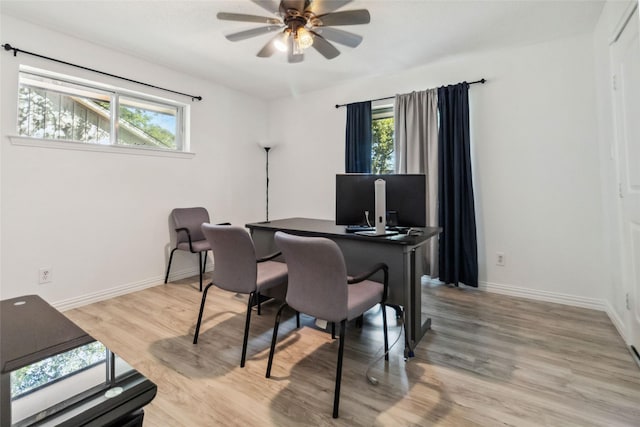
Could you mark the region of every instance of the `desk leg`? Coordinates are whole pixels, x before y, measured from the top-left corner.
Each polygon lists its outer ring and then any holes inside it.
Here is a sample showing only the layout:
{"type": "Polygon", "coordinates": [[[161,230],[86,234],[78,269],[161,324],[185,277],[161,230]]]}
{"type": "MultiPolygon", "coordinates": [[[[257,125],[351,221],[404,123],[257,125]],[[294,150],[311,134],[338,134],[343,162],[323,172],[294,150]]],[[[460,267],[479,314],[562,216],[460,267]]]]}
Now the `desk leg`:
{"type": "Polygon", "coordinates": [[[409,299],[405,303],[404,323],[405,327],[405,342],[404,357],[407,359],[415,355],[413,350],[416,340],[415,333],[417,324],[419,324],[419,310],[416,310],[415,296],[416,280],[416,267],[415,263],[416,249],[411,249],[405,253],[405,298],[409,299]]]}
{"type": "Polygon", "coordinates": [[[405,309],[405,332],[406,336],[405,343],[405,358],[414,357],[414,349],[416,344],[431,327],[431,320],[429,317],[422,323],[422,287],[421,280],[423,268],[422,267],[422,258],[423,256],[422,247],[419,247],[411,249],[405,253],[405,275],[407,282],[405,285],[405,290],[408,300],[405,309]]]}
{"type": "Polygon", "coordinates": [[[406,312],[401,306],[394,304],[385,304],[385,307],[390,307],[394,309],[396,313],[396,318],[401,320],[404,328],[405,346],[404,355],[405,359],[407,359],[414,356],[412,347],[409,336],[410,336],[410,327],[407,326],[407,319],[406,312]]]}
{"type": "Polygon", "coordinates": [[[415,277],[416,283],[413,289],[414,293],[413,298],[415,305],[414,309],[416,314],[415,318],[416,322],[414,329],[415,334],[414,338],[416,342],[421,340],[424,335],[431,327],[431,318],[423,319],[422,310],[423,307],[422,302],[423,297],[422,280],[421,282],[422,277],[424,257],[424,254],[421,250],[416,253],[415,265],[414,263],[417,273],[415,277]]]}

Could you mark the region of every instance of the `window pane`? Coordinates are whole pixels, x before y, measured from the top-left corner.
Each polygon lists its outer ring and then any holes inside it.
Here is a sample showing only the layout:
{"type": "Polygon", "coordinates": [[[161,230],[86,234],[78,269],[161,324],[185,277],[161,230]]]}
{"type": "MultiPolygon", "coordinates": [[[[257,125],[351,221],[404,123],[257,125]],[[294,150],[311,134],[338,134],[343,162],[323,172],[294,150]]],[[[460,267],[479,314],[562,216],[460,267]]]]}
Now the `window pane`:
{"type": "Polygon", "coordinates": [[[180,112],[178,107],[122,96],[119,99],[119,122],[118,143],[126,145],[149,146],[160,148],[181,149],[178,145],[177,130],[178,116],[180,112]]]}
{"type": "Polygon", "coordinates": [[[110,99],[109,94],[78,87],[40,77],[27,75],[24,78],[21,74],[19,94],[18,129],[20,135],[43,138],[69,140],[105,144],[110,144],[110,115],[109,111],[110,99]]]}
{"type": "Polygon", "coordinates": [[[372,161],[371,172],[377,174],[394,173],[394,119],[392,115],[391,117],[376,119],[372,120],[372,134],[373,138],[372,145],[372,161]]]}
{"type": "Polygon", "coordinates": [[[96,98],[86,98],[69,95],[46,89],[21,86],[19,93],[18,131],[20,135],[43,138],[81,141],[95,143],[108,144],[110,140],[109,117],[109,101],[96,98]]]}

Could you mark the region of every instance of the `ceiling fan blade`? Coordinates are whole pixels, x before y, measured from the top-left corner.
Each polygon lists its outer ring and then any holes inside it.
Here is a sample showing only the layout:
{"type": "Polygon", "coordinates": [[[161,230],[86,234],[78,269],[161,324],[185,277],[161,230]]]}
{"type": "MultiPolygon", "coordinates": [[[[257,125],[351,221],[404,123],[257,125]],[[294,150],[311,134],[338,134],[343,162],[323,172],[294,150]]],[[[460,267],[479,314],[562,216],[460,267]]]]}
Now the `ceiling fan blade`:
{"type": "Polygon", "coordinates": [[[353,1],[351,0],[312,0],[307,10],[310,11],[317,16],[320,15],[329,13],[334,11],[353,1]]]}
{"type": "Polygon", "coordinates": [[[289,10],[292,9],[297,11],[301,13],[305,10],[305,6],[309,3],[309,0],[280,0],[279,11],[282,16],[289,10]]]}
{"type": "Polygon", "coordinates": [[[318,27],[313,30],[316,34],[320,35],[327,40],[341,44],[350,47],[355,48],[362,42],[363,38],[362,36],[349,32],[335,28],[327,27],[318,27]]]}
{"type": "Polygon", "coordinates": [[[273,17],[265,17],[253,15],[232,13],[223,12],[219,12],[216,17],[221,20],[237,21],[244,22],[251,22],[269,24],[279,24],[282,22],[278,19],[273,17]]]}
{"type": "Polygon", "coordinates": [[[279,31],[281,27],[277,25],[271,25],[269,26],[256,28],[243,31],[227,35],[225,37],[232,42],[244,40],[253,37],[265,34],[276,31],[279,31]]]}
{"type": "Polygon", "coordinates": [[[321,21],[323,26],[355,25],[366,24],[370,22],[370,15],[367,9],[361,9],[357,10],[353,10],[331,13],[319,16],[318,17],[321,21]]]}
{"type": "Polygon", "coordinates": [[[312,46],[321,54],[327,59],[332,59],[338,56],[340,52],[337,48],[330,43],[321,36],[314,32],[314,41],[312,46]]]}
{"type": "Polygon", "coordinates": [[[257,5],[268,11],[272,13],[277,14],[279,10],[279,5],[277,2],[270,0],[249,0],[251,1],[257,5]]]}
{"type": "Polygon", "coordinates": [[[257,54],[258,57],[262,57],[264,58],[272,56],[277,50],[275,46],[274,41],[280,36],[279,34],[269,40],[257,54]]]}

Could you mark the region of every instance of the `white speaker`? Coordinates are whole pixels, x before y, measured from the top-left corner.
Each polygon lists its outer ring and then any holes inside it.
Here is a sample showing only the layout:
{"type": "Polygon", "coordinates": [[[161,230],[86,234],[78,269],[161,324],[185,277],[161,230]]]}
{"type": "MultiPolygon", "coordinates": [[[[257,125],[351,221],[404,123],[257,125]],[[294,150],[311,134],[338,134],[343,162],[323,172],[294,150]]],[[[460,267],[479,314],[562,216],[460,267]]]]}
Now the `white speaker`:
{"type": "Polygon", "coordinates": [[[377,179],[374,184],[375,192],[375,235],[384,235],[386,232],[386,182],[382,179],[377,179]]]}

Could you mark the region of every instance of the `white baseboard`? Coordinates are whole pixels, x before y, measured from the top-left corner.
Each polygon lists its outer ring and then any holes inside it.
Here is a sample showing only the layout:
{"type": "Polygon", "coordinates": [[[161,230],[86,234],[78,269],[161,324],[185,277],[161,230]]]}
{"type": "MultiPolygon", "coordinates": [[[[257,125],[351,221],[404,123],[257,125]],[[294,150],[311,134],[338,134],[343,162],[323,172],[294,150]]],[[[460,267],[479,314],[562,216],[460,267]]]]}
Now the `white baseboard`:
{"type": "Polygon", "coordinates": [[[530,299],[556,303],[573,306],[592,309],[605,312],[622,338],[626,344],[628,335],[624,322],[619,317],[609,302],[609,301],[546,291],[527,289],[511,285],[498,284],[486,282],[479,282],[479,289],[489,292],[502,294],[530,299]]]}
{"type": "MultiPolygon", "coordinates": [[[[60,311],[64,311],[90,304],[122,295],[138,291],[162,284],[164,284],[164,275],[158,276],[136,282],[117,286],[112,288],[52,303],[52,306],[60,311]]],[[[197,269],[191,269],[187,270],[181,270],[169,275],[169,282],[199,275],[197,269]]],[[[205,271],[210,271],[209,266],[205,271]]]]}
{"type": "Polygon", "coordinates": [[[625,343],[629,343],[628,337],[629,337],[627,329],[623,320],[619,317],[617,313],[607,300],[606,307],[606,312],[608,316],[612,322],[623,339],[625,343]]]}
{"type": "Polygon", "coordinates": [[[613,324],[619,334],[628,347],[640,367],[640,360],[629,346],[628,333],[625,323],[619,316],[609,301],[551,292],[521,288],[516,286],[483,282],[479,282],[479,289],[489,292],[502,294],[530,299],[556,303],[573,306],[592,309],[605,312],[613,324]]]}
{"type": "Polygon", "coordinates": [[[519,297],[535,300],[557,303],[572,306],[592,309],[609,313],[607,301],[603,300],[553,292],[523,288],[511,285],[499,284],[487,282],[479,282],[479,289],[489,292],[519,297]]]}

